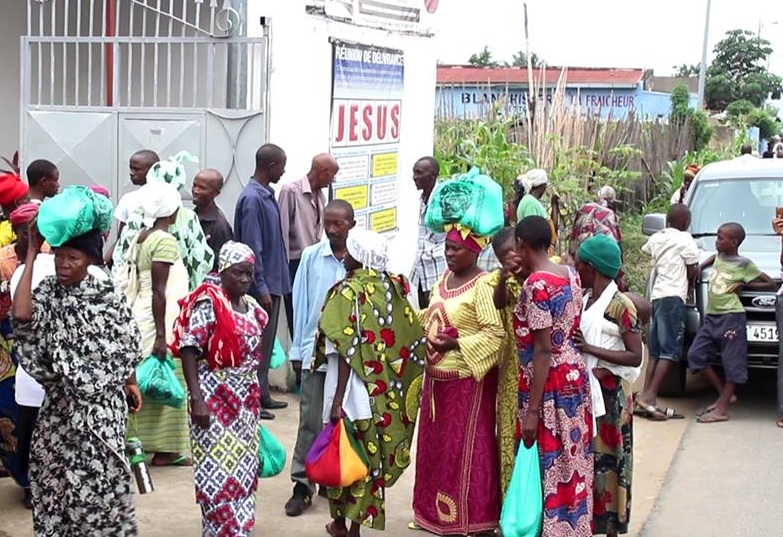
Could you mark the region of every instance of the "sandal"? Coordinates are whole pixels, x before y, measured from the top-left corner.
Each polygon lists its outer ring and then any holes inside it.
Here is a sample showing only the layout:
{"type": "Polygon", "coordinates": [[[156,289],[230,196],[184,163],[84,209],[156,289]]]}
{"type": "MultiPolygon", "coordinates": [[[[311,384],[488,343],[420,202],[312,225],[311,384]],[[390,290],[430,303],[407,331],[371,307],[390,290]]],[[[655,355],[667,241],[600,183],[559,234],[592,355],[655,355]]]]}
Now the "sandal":
{"type": "Polygon", "coordinates": [[[332,537],[348,537],[348,530],[342,531],[338,531],[335,527],[335,522],[331,522],[326,524],[325,528],[327,533],[332,537]]]}
{"type": "MultiPolygon", "coordinates": [[[[697,411],[695,415],[698,417],[706,414],[712,412],[715,408],[715,404],[712,404],[701,410],[697,411]]],[[[738,399],[737,399],[736,395],[732,395],[729,402],[730,404],[734,404],[737,403],[738,399]]]]}
{"type": "Polygon", "coordinates": [[[643,406],[643,404],[637,401],[638,402],[634,402],[634,408],[633,413],[638,416],[646,418],[652,421],[667,421],[667,415],[662,411],[653,405],[643,406]]]}
{"type": "Polygon", "coordinates": [[[714,410],[698,416],[696,421],[699,423],[706,423],[704,424],[723,422],[729,421],[729,415],[715,415],[714,410]]]}
{"type": "Polygon", "coordinates": [[[408,523],[407,527],[409,530],[416,531],[420,531],[422,530],[421,526],[416,523],[415,521],[412,521],[408,523]]]}
{"type": "Polygon", "coordinates": [[[666,419],[683,419],[686,417],[680,413],[674,408],[670,407],[666,407],[662,410],[660,407],[656,407],[658,411],[662,412],[666,417],[666,419]]]}

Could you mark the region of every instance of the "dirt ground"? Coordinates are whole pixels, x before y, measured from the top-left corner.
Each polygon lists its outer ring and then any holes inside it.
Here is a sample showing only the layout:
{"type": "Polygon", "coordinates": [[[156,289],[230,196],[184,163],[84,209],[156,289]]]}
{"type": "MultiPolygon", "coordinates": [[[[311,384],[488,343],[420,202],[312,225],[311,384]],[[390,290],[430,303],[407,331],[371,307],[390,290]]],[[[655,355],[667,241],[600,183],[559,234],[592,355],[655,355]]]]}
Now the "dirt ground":
{"type": "MultiPolygon", "coordinates": [[[[298,420],[298,401],[295,395],[286,394],[278,397],[289,402],[289,409],[278,411],[276,420],[265,423],[273,434],[280,438],[289,452],[286,470],[278,476],[260,481],[257,497],[257,536],[276,536],[323,537],[327,535],[323,527],[330,520],[327,501],[316,497],[311,508],[298,518],[286,517],[283,507],[291,493],[292,487],[289,476],[290,453],[295,443],[298,420]]],[[[655,423],[638,419],[634,423],[634,471],[632,524],[630,535],[638,535],[658,496],[682,437],[692,419],[655,423]]],[[[191,468],[153,468],[154,493],[136,497],[141,537],[161,537],[175,535],[185,537],[200,535],[200,512],[194,501],[194,493],[191,468]]],[[[0,537],[20,537],[32,535],[31,514],[21,505],[21,492],[10,479],[1,479],[0,484],[0,537]]],[[[416,468],[411,468],[387,494],[387,527],[385,535],[395,537],[415,534],[406,527],[412,516],[410,505],[416,468]]],[[[677,400],[677,408],[692,417],[696,404],[694,400],[677,400]]],[[[363,535],[383,535],[379,532],[362,530],[363,535]]]]}

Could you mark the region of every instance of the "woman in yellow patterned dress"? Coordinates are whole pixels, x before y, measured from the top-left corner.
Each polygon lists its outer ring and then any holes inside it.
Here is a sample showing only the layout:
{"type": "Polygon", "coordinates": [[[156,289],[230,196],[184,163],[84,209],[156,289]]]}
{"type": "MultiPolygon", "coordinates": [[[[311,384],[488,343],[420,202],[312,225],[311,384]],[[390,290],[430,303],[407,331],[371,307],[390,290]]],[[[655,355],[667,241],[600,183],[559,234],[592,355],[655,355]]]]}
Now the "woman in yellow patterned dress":
{"type": "Polygon", "coordinates": [[[492,300],[492,289],[481,282],[486,273],[477,266],[477,257],[489,239],[475,235],[470,229],[457,225],[449,230],[446,237],[445,254],[448,268],[433,288],[429,307],[422,315],[428,342],[420,413],[416,465],[418,469],[414,489],[413,507],[415,518],[412,528],[421,528],[438,535],[464,535],[493,531],[497,528],[500,511],[498,452],[496,434],[497,367],[506,335],[500,315],[492,300]]]}
{"type": "Polygon", "coordinates": [[[511,227],[504,227],[492,238],[492,248],[502,267],[485,276],[483,283],[492,289],[494,303],[501,316],[507,333],[499,363],[499,377],[497,403],[497,431],[500,472],[500,489],[501,501],[504,496],[513,470],[516,451],[518,400],[518,384],[519,364],[515,342],[513,337],[513,312],[518,301],[522,285],[527,275],[523,273],[516,250],[515,229],[511,227]]]}

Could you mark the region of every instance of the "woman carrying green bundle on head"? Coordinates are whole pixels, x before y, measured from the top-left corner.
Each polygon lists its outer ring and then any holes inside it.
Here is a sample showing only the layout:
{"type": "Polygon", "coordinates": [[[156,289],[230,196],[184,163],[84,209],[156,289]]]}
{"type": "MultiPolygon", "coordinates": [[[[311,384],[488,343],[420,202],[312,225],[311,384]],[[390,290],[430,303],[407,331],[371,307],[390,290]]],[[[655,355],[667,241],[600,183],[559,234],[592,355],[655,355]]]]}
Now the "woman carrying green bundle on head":
{"type": "Polygon", "coordinates": [[[139,329],[123,296],[117,293],[109,278],[101,279],[88,269],[102,260],[103,233],[110,228],[112,203],[84,187],[70,187],[61,194],[42,202],[36,222],[31,223],[24,268],[13,298],[14,344],[25,371],[44,387],[45,398],[37,418],[30,458],[34,530],[36,535],[78,535],[88,531],[101,535],[132,536],[137,534],[130,470],[125,452],[126,421],[129,401],[134,412],[142,405],[133,373],[141,357],[139,329]],[[45,277],[33,291],[33,267],[44,238],[53,248],[56,275],[45,277]]]}

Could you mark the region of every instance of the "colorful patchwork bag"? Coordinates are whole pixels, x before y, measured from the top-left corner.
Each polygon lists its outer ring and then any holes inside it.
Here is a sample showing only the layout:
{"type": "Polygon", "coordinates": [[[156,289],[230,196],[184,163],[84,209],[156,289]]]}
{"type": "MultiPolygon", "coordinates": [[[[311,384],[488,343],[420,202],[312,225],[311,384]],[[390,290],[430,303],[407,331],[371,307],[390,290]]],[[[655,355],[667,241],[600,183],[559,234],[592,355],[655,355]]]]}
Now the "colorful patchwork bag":
{"type": "Polygon", "coordinates": [[[363,446],[357,441],[354,427],[351,421],[344,417],[335,424],[330,422],[326,425],[313,444],[306,458],[305,468],[308,479],[313,483],[332,488],[346,487],[366,478],[369,473],[369,461],[363,446]]]}

